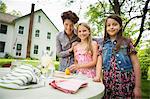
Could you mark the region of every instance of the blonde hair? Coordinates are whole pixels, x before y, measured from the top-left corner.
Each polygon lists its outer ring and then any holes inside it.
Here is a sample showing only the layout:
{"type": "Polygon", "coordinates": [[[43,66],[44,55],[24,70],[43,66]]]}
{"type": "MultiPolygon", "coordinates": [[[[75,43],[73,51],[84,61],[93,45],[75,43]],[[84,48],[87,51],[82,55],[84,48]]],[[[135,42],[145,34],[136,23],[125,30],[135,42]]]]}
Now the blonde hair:
{"type": "MultiPolygon", "coordinates": [[[[93,49],[92,49],[92,37],[91,37],[91,29],[90,26],[87,23],[80,23],[77,25],[77,31],[78,31],[79,26],[81,26],[81,25],[85,27],[89,30],[89,32],[90,33],[87,39],[87,44],[88,45],[87,48],[86,48],[88,52],[90,51],[91,53],[93,53],[93,49]]],[[[78,32],[77,32],[78,33],[78,32]]]]}

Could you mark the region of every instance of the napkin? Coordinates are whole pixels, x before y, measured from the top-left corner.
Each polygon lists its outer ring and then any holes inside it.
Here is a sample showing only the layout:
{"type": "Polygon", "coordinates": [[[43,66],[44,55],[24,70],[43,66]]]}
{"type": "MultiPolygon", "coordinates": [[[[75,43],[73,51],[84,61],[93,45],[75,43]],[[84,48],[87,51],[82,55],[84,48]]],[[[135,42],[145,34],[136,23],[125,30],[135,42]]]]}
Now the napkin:
{"type": "Polygon", "coordinates": [[[13,69],[7,74],[2,77],[0,77],[0,87],[12,89],[21,89],[36,88],[41,87],[45,84],[43,82],[45,81],[39,77],[37,72],[41,72],[40,71],[36,71],[38,70],[30,65],[21,65],[19,66],[18,66],[13,69]]]}
{"type": "Polygon", "coordinates": [[[67,79],[63,80],[54,80],[48,84],[50,85],[54,88],[66,93],[71,93],[72,94],[76,93],[79,89],[87,86],[88,84],[88,82],[86,81],[81,80],[77,79],[67,79]]]}

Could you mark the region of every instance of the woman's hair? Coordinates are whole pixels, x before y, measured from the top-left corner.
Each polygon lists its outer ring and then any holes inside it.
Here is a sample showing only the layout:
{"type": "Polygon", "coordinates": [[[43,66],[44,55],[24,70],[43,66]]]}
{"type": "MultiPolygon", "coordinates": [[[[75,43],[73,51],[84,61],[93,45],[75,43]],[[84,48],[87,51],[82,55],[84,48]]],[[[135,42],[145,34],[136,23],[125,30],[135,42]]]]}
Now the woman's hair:
{"type": "Polygon", "coordinates": [[[113,19],[119,23],[120,27],[120,29],[117,34],[116,39],[117,42],[115,50],[118,51],[119,51],[121,44],[123,44],[123,42],[127,42],[127,39],[125,37],[124,38],[122,34],[123,32],[122,26],[123,28],[122,24],[122,20],[118,15],[114,14],[109,16],[108,16],[105,21],[105,28],[104,37],[104,41],[105,41],[110,38],[109,34],[108,34],[106,29],[107,27],[107,20],[109,19],[113,19]]]}
{"type": "MultiPolygon", "coordinates": [[[[86,23],[79,23],[77,27],[77,31],[78,31],[79,26],[81,26],[81,25],[87,28],[88,29],[90,34],[89,35],[87,39],[87,45],[88,43],[87,50],[87,51],[91,51],[93,54],[92,43],[91,30],[89,25],[86,23]]],[[[77,33],[78,33],[79,32],[77,32],[77,33]]]]}
{"type": "Polygon", "coordinates": [[[70,11],[63,12],[61,16],[61,17],[63,21],[63,24],[65,20],[67,19],[71,20],[75,25],[79,20],[79,17],[73,12],[69,10],[70,11]]]}

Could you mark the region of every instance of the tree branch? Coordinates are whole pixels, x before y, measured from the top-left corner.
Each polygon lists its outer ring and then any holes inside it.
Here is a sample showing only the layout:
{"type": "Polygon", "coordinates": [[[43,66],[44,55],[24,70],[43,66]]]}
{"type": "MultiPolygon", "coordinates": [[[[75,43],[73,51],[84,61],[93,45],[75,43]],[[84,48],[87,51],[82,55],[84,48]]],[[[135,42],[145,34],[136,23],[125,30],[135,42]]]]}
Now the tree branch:
{"type": "Polygon", "coordinates": [[[145,3],[144,9],[143,10],[142,21],[141,22],[140,33],[134,45],[136,47],[139,42],[141,37],[142,37],[142,34],[144,30],[144,23],[146,18],[146,14],[148,10],[148,5],[150,1],[150,0],[147,0],[145,3]]]}
{"type": "Polygon", "coordinates": [[[112,2],[110,1],[112,0],[109,0],[109,2],[114,9],[114,6],[112,2]]]}
{"type": "Polygon", "coordinates": [[[105,13],[106,13],[105,7],[104,7],[103,3],[99,0],[98,0],[102,7],[105,13]]]}
{"type": "Polygon", "coordinates": [[[120,4],[120,8],[121,7],[126,0],[122,0],[124,1],[120,4]]]}
{"type": "Polygon", "coordinates": [[[137,18],[141,18],[142,16],[143,15],[139,16],[135,16],[131,18],[126,22],[124,27],[123,30],[124,31],[128,23],[133,19],[137,18]]]}

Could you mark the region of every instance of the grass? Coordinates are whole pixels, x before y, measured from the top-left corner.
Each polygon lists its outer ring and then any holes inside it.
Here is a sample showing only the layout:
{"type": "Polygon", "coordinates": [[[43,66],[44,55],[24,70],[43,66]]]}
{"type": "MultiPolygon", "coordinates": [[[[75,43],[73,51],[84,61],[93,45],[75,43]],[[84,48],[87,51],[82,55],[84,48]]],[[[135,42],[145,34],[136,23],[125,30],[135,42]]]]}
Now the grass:
{"type": "MultiPolygon", "coordinates": [[[[37,66],[39,64],[39,60],[21,60],[21,62],[20,64],[31,64],[33,66],[37,66]]],[[[0,67],[1,67],[5,64],[10,64],[15,61],[15,59],[2,59],[1,57],[0,62],[0,67]]],[[[54,63],[56,70],[58,70],[59,62],[58,61],[54,61],[54,63]]],[[[20,61],[20,60],[16,60],[18,61],[20,61]]]]}

